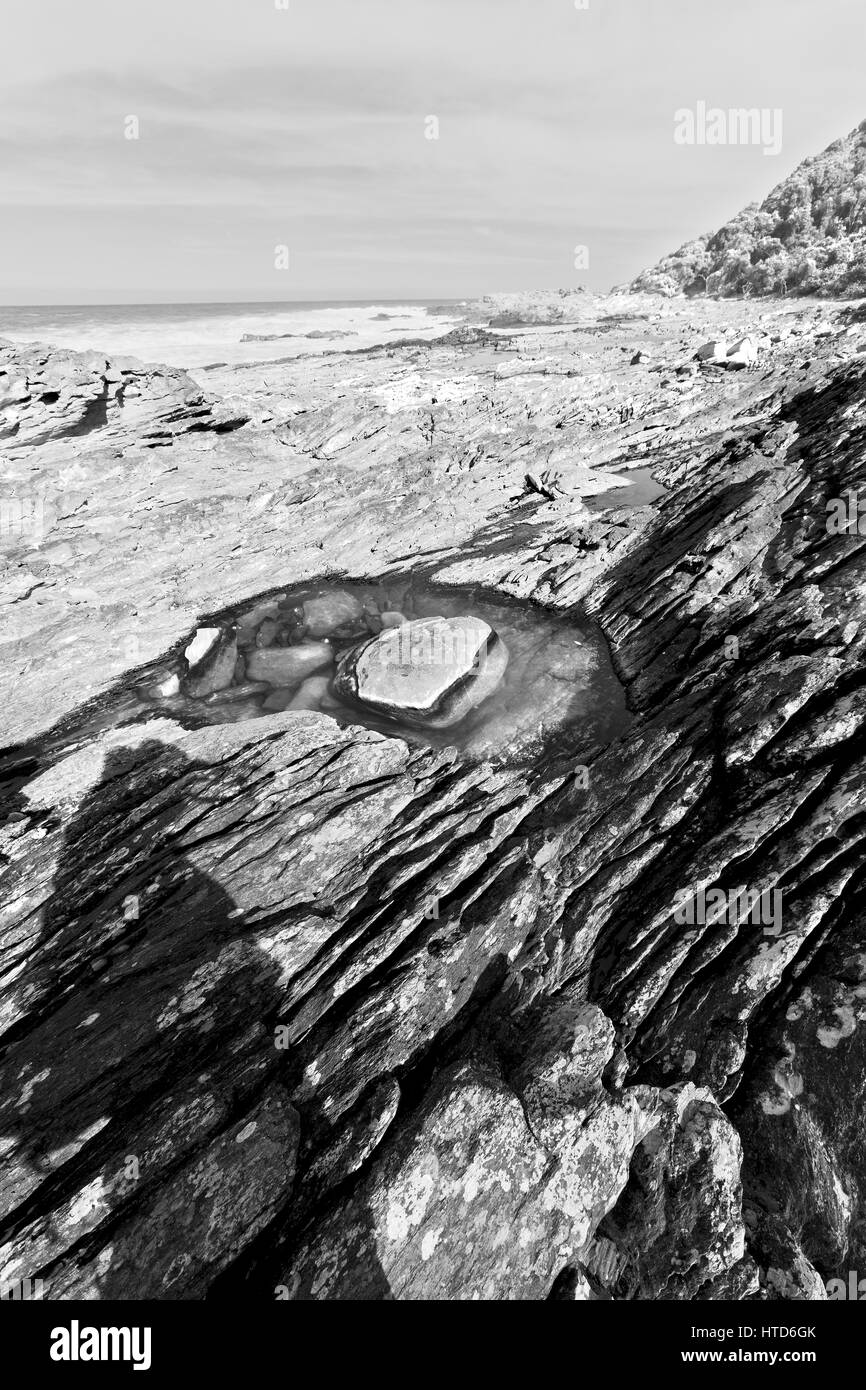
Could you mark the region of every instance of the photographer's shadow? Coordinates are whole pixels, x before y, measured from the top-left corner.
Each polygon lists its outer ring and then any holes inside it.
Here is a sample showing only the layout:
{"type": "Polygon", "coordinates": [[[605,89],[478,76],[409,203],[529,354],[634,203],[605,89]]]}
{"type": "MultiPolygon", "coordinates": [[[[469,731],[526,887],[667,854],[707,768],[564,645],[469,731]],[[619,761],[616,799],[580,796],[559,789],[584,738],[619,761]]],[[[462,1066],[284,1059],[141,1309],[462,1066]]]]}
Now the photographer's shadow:
{"type": "MultiPolygon", "coordinates": [[[[274,1054],[267,1022],[279,1003],[279,971],[248,935],[244,917],[228,893],[192,859],[215,865],[226,848],[219,826],[219,769],[197,765],[175,746],[150,739],[137,746],[109,750],[97,783],[87,792],[65,830],[39,942],[15,987],[25,1015],[0,1041],[0,1151],[5,1150],[1,1217],[8,1233],[97,1182],[145,1144],[156,1111],[170,1116],[172,1104],[215,1103],[221,1113],[236,1103],[239,1079],[261,1069],[247,1064],[274,1054]]],[[[113,1297],[111,1258],[101,1262],[97,1297],[113,1297]]],[[[168,1162],[184,1160],[182,1134],[168,1162]]],[[[160,1170],[142,1163],[142,1179],[160,1170]]],[[[132,1192],[120,1206],[138,1199],[132,1192]]]]}

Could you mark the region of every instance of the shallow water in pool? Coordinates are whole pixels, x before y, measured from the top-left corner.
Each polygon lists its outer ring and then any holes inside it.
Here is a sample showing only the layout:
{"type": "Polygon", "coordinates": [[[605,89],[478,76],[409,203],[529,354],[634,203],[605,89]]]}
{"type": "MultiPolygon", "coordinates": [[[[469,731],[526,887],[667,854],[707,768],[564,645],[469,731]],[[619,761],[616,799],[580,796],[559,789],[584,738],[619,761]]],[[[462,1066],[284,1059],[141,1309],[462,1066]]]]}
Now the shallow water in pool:
{"type": "Polygon", "coordinates": [[[614,672],[604,638],[596,625],[479,588],[449,588],[420,583],[417,579],[395,579],[374,583],[331,583],[283,590],[216,616],[208,625],[237,632],[238,662],[231,685],[202,697],[190,695],[184,659],[165,663],[138,691],[138,718],[159,712],[190,726],[255,719],[278,711],[312,709],[324,712],[342,724],[355,724],[402,737],[412,744],[459,748],[472,757],[523,757],[568,731],[568,749],[597,747],[617,737],[629,720],[623,689],[614,672]],[[345,651],[399,620],[470,615],[486,620],[506,646],[510,659],[499,687],[458,723],[446,729],[423,729],[340,697],[333,686],[334,665],[345,651]],[[306,679],[261,679],[263,670],[282,664],[276,649],[295,646],[300,654],[313,648],[332,652],[306,679]],[[172,676],[181,678],[181,692],[160,697],[157,688],[172,676]]]}
{"type": "Polygon", "coordinates": [[[653,478],[653,470],[650,466],[620,470],[620,476],[627,482],[629,486],[611,488],[583,499],[590,511],[598,511],[626,506],[633,507],[643,506],[656,501],[667,494],[667,488],[653,478]]]}

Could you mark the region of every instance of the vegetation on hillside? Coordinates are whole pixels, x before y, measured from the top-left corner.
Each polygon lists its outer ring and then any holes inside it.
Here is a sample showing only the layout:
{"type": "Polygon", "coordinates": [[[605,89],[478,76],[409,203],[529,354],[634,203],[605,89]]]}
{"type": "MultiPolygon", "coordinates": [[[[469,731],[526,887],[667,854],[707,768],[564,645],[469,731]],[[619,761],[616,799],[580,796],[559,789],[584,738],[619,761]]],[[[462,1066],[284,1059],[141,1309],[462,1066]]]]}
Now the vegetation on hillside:
{"type": "Polygon", "coordinates": [[[757,295],[813,295],[850,298],[866,294],[866,120],[848,136],[836,141],[821,153],[806,160],[761,203],[748,206],[716,232],[691,241],[634,280],[629,288],[635,291],[699,294],[727,297],[757,295]]]}

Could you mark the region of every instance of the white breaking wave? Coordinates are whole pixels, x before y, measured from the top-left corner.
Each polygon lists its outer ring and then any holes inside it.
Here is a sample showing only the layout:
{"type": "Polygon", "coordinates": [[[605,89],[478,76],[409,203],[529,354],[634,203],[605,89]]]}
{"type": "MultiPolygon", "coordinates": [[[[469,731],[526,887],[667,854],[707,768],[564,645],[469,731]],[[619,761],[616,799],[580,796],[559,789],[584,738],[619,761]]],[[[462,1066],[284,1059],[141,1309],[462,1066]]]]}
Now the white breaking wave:
{"type": "Polygon", "coordinates": [[[0,336],[17,343],[39,341],[76,350],[102,352],[192,369],[216,363],[236,364],[262,362],[280,358],[362,348],[395,341],[402,337],[434,338],[464,320],[457,304],[452,313],[429,314],[429,305],[384,303],[369,304],[100,306],[0,308],[0,336]]]}

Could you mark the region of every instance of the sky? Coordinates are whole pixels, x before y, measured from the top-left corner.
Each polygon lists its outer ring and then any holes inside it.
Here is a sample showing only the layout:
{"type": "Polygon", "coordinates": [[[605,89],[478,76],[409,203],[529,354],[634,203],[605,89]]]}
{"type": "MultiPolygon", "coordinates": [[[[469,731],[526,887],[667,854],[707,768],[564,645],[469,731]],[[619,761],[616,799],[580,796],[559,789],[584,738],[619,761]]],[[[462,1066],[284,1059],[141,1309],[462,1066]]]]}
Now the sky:
{"type": "Polygon", "coordinates": [[[493,292],[583,285],[604,291],[768,193],[799,161],[854,128],[866,115],[861,73],[866,19],[861,0],[418,0],[43,0],[4,0],[0,57],[0,304],[30,304],[469,297],[493,292]],[[723,109],[751,107],[782,111],[782,149],[772,156],[759,145],[685,145],[674,142],[675,113],[703,102],[723,109]]]}

